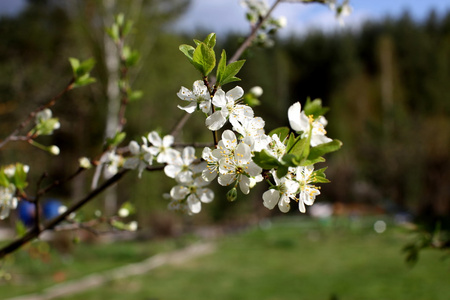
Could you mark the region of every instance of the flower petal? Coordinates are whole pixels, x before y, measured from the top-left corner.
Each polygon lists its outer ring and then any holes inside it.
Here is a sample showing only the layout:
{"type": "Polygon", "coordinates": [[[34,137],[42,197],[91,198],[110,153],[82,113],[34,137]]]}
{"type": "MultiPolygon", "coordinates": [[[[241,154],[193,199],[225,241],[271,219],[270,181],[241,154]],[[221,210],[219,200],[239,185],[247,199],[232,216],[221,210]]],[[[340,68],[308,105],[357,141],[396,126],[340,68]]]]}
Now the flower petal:
{"type": "Polygon", "coordinates": [[[224,115],[223,111],[222,110],[220,111],[216,111],[205,120],[205,124],[209,130],[216,131],[223,127],[223,126],[226,122],[226,118],[224,115]]]}
{"type": "Polygon", "coordinates": [[[148,134],[148,139],[152,145],[157,146],[155,147],[159,147],[163,144],[162,143],[161,139],[159,135],[156,131],[153,131],[148,134]]]}
{"type": "Polygon", "coordinates": [[[270,189],[264,193],[262,197],[263,199],[263,204],[266,208],[271,209],[272,209],[276,206],[278,202],[280,197],[280,193],[278,190],[270,189]]]}
{"type": "Polygon", "coordinates": [[[201,210],[201,202],[197,199],[195,195],[192,194],[188,196],[187,201],[189,208],[192,213],[199,213],[201,210]]]}

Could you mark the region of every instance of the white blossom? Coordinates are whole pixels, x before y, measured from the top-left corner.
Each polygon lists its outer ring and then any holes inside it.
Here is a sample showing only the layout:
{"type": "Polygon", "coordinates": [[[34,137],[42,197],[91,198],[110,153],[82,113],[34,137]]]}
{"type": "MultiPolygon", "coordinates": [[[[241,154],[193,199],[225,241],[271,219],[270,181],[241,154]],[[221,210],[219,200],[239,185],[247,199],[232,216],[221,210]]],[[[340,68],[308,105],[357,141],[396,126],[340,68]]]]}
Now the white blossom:
{"type": "Polygon", "coordinates": [[[179,106],[177,107],[184,110],[188,113],[193,113],[195,110],[200,109],[205,113],[209,113],[211,109],[211,101],[209,92],[207,87],[202,80],[198,80],[194,82],[192,91],[182,86],[180,90],[176,95],[182,100],[190,102],[187,106],[183,107],[179,106]]]}
{"type": "Polygon", "coordinates": [[[171,135],[166,135],[161,139],[159,135],[156,131],[153,131],[148,134],[148,140],[153,146],[149,146],[149,150],[152,155],[157,157],[156,159],[158,163],[168,163],[168,160],[172,157],[175,150],[171,148],[175,138],[171,135]]]}
{"type": "Polygon", "coordinates": [[[113,176],[117,173],[119,168],[122,164],[123,163],[123,159],[122,157],[111,150],[112,151],[105,152],[102,156],[100,160],[100,161],[104,166],[104,174],[105,178],[109,178],[113,176]]]}
{"type": "Polygon", "coordinates": [[[333,140],[325,136],[326,132],[325,127],[327,124],[327,120],[322,116],[314,120],[311,115],[309,118],[301,109],[301,105],[298,101],[288,108],[288,117],[291,128],[297,132],[301,131],[303,132],[302,137],[308,137],[310,131],[311,129],[311,141],[310,143],[312,147],[325,143],[331,142],[333,140]]]}
{"type": "Polygon", "coordinates": [[[5,187],[0,185],[0,220],[2,220],[8,217],[11,209],[15,209],[17,206],[18,201],[16,197],[15,196],[16,188],[13,184],[9,184],[9,185],[5,187]]]}
{"type": "Polygon", "coordinates": [[[147,143],[147,141],[143,136],[143,144],[139,145],[136,141],[131,141],[128,147],[130,152],[132,156],[127,158],[124,163],[122,167],[129,169],[137,169],[139,178],[141,178],[143,170],[148,166],[152,164],[153,158],[147,143]]]}
{"type": "Polygon", "coordinates": [[[171,189],[170,194],[171,198],[178,201],[185,200],[190,212],[195,214],[201,212],[201,203],[209,203],[214,199],[214,194],[212,190],[204,187],[209,184],[200,175],[194,179],[190,181],[180,184],[176,186],[171,189]]]}
{"type": "Polygon", "coordinates": [[[289,211],[290,207],[290,203],[291,199],[295,199],[297,193],[300,186],[298,182],[293,180],[286,176],[279,179],[274,172],[273,177],[275,181],[276,185],[276,189],[270,189],[263,194],[263,203],[265,207],[269,209],[273,209],[277,205],[281,212],[285,213],[289,211]]]}
{"type": "Polygon", "coordinates": [[[235,120],[240,120],[247,117],[253,117],[253,111],[250,106],[245,105],[237,104],[237,101],[244,95],[244,91],[241,87],[237,86],[231,90],[226,93],[221,89],[217,90],[212,100],[212,104],[216,107],[220,109],[216,111],[208,117],[205,121],[205,125],[212,131],[216,131],[223,127],[228,118],[232,124],[235,120]]]}
{"type": "Polygon", "coordinates": [[[300,166],[296,168],[296,180],[299,182],[300,188],[299,205],[299,209],[303,214],[306,210],[304,205],[311,205],[315,202],[315,197],[320,194],[319,188],[311,184],[312,180],[312,175],[314,171],[313,166],[300,166]]]}
{"type": "Polygon", "coordinates": [[[168,160],[167,164],[164,169],[165,174],[169,177],[174,178],[180,182],[188,182],[192,180],[192,176],[193,174],[191,165],[194,161],[196,159],[195,154],[195,148],[188,146],[183,149],[182,153],[175,150],[169,155],[171,156],[168,160]]]}
{"type": "Polygon", "coordinates": [[[232,183],[237,181],[241,190],[244,194],[248,194],[255,181],[252,181],[251,178],[255,179],[263,170],[251,160],[251,150],[249,146],[241,142],[236,148],[233,155],[229,157],[223,157],[219,162],[219,177],[218,181],[220,185],[224,186],[228,186],[232,183]]]}

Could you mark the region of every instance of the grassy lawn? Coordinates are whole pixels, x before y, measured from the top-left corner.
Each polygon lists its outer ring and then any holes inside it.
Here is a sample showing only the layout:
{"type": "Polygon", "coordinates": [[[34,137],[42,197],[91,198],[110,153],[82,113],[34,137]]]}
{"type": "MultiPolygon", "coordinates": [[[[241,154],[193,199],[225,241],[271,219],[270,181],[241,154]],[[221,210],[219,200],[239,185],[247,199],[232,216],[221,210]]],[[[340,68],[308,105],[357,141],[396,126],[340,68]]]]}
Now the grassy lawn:
{"type": "MultiPolygon", "coordinates": [[[[109,299],[251,299],[278,299],[282,300],[297,299],[390,299],[450,299],[450,283],[449,279],[450,259],[443,260],[440,252],[425,251],[421,254],[418,264],[413,267],[406,266],[401,249],[407,240],[402,230],[389,225],[386,232],[377,235],[372,229],[357,223],[341,225],[337,227],[323,226],[316,221],[295,218],[266,224],[265,229],[256,228],[220,239],[215,253],[175,266],[164,266],[147,274],[109,283],[105,286],[72,296],[63,299],[109,299]]],[[[75,254],[72,263],[65,266],[68,273],[85,271],[107,265],[106,261],[114,260],[118,264],[142,259],[153,251],[147,249],[151,244],[132,243],[79,249],[80,255],[75,254]]],[[[172,245],[165,248],[176,248],[172,245]]]]}

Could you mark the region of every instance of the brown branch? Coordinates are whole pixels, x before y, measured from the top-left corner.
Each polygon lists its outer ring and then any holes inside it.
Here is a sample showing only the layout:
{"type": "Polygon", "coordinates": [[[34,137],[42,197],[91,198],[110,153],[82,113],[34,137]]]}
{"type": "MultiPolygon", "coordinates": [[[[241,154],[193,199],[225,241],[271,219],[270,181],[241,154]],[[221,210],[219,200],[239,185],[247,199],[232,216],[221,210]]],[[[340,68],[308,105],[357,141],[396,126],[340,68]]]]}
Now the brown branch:
{"type": "Polygon", "coordinates": [[[89,193],[86,197],[80,200],[69,208],[63,213],[50,221],[44,225],[42,229],[37,227],[33,228],[29,231],[23,236],[17,239],[4,247],[0,251],[0,259],[20,248],[22,246],[36,238],[43,232],[53,228],[57,225],[63,221],[72,213],[76,211],[89,202],[105,190],[120,180],[129,170],[124,169],[110,178],[97,188],[89,193]]]}
{"type": "Polygon", "coordinates": [[[275,8],[282,0],[277,0],[272,6],[267,13],[252,29],[251,33],[241,45],[227,63],[231,63],[237,61],[241,56],[246,49],[251,46],[252,41],[254,40],[257,35],[258,30],[259,30],[264,23],[270,16],[275,8]]]}

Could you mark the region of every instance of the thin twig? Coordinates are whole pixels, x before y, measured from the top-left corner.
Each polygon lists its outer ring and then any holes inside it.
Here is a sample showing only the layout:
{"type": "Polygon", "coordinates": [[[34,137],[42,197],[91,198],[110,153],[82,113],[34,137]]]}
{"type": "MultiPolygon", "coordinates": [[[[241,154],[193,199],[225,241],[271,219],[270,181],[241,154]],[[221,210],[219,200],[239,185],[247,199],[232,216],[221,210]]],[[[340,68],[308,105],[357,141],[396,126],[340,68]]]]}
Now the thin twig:
{"type": "Polygon", "coordinates": [[[259,30],[264,23],[270,16],[275,8],[282,0],[277,0],[272,6],[267,13],[252,29],[251,33],[241,45],[230,59],[228,63],[231,63],[236,61],[240,58],[243,53],[251,44],[257,35],[258,30],[259,30]]]}
{"type": "Polygon", "coordinates": [[[53,228],[57,225],[63,221],[72,213],[76,211],[89,202],[105,190],[120,180],[129,170],[124,169],[119,172],[107,180],[101,185],[96,189],[92,191],[84,198],[80,200],[73,205],[60,215],[51,220],[42,227],[44,228],[34,228],[29,231],[23,236],[17,239],[4,247],[0,251],[0,259],[8,254],[13,252],[18,249],[25,244],[38,237],[41,233],[45,231],[53,228]]]}

